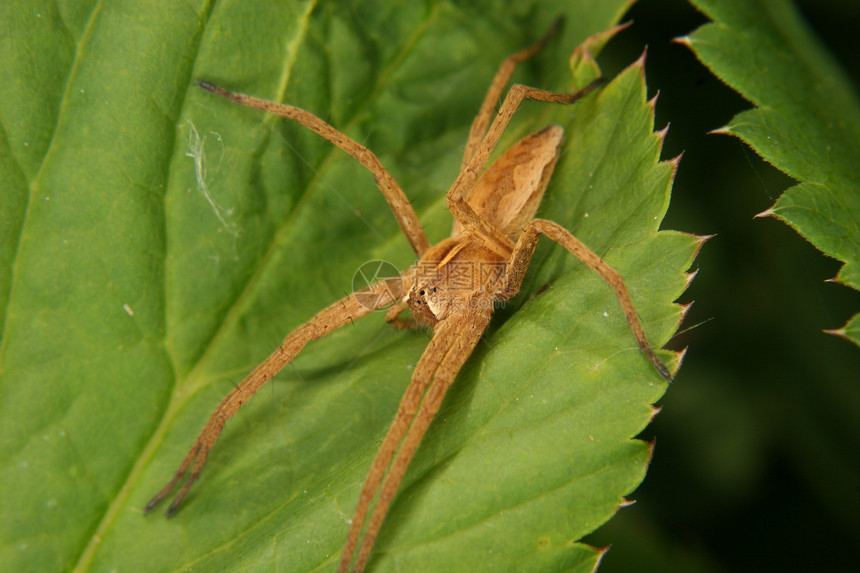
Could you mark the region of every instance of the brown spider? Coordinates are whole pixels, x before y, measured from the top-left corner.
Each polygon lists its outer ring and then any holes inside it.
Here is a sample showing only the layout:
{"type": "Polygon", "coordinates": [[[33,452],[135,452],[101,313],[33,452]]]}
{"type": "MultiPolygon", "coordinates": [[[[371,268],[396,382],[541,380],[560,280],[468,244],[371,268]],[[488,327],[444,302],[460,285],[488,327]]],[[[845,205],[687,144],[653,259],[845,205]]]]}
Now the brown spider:
{"type": "Polygon", "coordinates": [[[434,336],[419,361],[390,428],[376,456],[360,494],[338,570],[363,572],[383,521],[410,462],[451,384],[487,328],[495,303],[517,295],[540,235],[558,242],[604,279],[614,290],[638,345],[659,373],[668,381],[672,375],[649,346],[621,276],[564,228],[554,222],[534,218],[559,155],[564,130],[552,125],[528,136],[513,145],[487,169],[483,168],[520,103],[526,99],[568,104],[582,98],[604,82],[598,79],[575,93],[560,94],[516,84],[511,87],[495,118],[493,109],[517,64],[538,52],[557,28],[553,26],[541,41],[507,58],[496,74],[470,130],[460,173],[445,197],[454,221],[452,236],[431,247],[402,189],[373,153],[304,109],[238,94],[202,81],[198,86],[243,105],[293,119],[348,153],[371,171],[394,216],[420,261],[398,276],[375,283],[331,305],[289,334],[275,351],[222,400],[205,425],[171,481],[146,505],[146,513],[160,503],[190,470],[190,475],[167,510],[168,517],[174,513],[196,480],[227,420],[281,369],[292,361],[306,344],[387,305],[386,320],[400,328],[431,326],[434,336]],[[411,318],[399,317],[407,307],[411,310],[411,318]]]}

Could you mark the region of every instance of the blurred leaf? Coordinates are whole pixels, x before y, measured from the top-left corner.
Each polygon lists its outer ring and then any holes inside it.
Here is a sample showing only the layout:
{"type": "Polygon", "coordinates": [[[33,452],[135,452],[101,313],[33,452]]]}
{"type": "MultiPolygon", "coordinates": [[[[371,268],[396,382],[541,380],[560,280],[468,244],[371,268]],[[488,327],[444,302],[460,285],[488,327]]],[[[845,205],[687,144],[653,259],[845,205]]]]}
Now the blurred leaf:
{"type": "MultiPolygon", "coordinates": [[[[803,21],[792,4],[786,0],[762,0],[755,2],[740,0],[690,0],[715,22],[700,28],[685,40],[704,64],[757,107],[737,115],[721,132],[737,136],[773,165],[800,182],[782,194],[773,207],[764,213],[783,220],[824,253],[845,262],[835,280],[858,290],[860,284],[860,101],[846,76],[803,21]]],[[[860,345],[860,338],[849,323],[858,321],[856,316],[844,327],[833,331],[860,345]]]]}
{"type": "MultiPolygon", "coordinates": [[[[196,78],[310,109],[376,151],[405,189],[434,242],[451,229],[442,194],[456,174],[469,124],[502,57],[536,40],[559,13],[568,14],[564,32],[517,74],[517,80],[552,89],[572,89],[566,57],[581,40],[615,22],[628,2],[456,3],[351,4],[277,3],[5,3],[0,9],[3,35],[0,89],[3,256],[0,261],[3,326],[0,353],[0,570],[150,570],[333,570],[362,481],[429,334],[394,331],[379,312],[312,345],[228,425],[195,489],[172,521],[140,510],[174,470],[218,400],[291,330],[351,290],[353,274],[365,260],[386,259],[404,269],[413,259],[372,179],[355,161],[297,126],[223,101],[192,86],[196,78]]],[[[457,381],[413,463],[381,533],[371,569],[592,570],[601,552],[572,542],[607,521],[643,477],[651,448],[631,438],[647,424],[665,385],[636,347],[610,289],[562,250],[542,243],[522,294],[499,317],[457,381]]],[[[527,103],[505,141],[554,121],[567,128],[567,144],[541,213],[566,225],[624,275],[650,338],[658,346],[672,335],[681,316],[673,301],[684,289],[697,238],[656,230],[668,204],[674,164],[658,162],[662,136],[655,134],[640,61],[603,90],[570,108],[527,103]]],[[[578,59],[576,85],[597,73],[588,59],[578,59]]]]}

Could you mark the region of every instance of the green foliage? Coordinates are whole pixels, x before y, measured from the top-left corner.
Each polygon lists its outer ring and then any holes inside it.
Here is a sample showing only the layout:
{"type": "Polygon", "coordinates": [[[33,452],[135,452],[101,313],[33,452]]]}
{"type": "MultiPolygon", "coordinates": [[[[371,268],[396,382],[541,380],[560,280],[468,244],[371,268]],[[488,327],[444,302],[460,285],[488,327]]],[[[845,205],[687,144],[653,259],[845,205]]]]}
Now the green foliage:
{"type": "MultiPolygon", "coordinates": [[[[6,3],[1,9],[2,34],[0,173],[2,344],[0,348],[0,569],[7,570],[175,570],[333,570],[364,475],[429,334],[394,331],[379,312],[310,346],[293,364],[228,424],[199,482],[175,519],[141,515],[141,507],[172,473],[215,405],[286,333],[351,290],[353,273],[365,260],[386,259],[404,269],[413,259],[370,175],[349,157],[295,125],[228,103],[192,86],[195,79],[304,107],[373,148],[403,186],[434,241],[451,227],[442,197],[455,175],[470,121],[501,58],[537,39],[560,11],[568,14],[563,34],[516,78],[551,89],[571,89],[566,57],[578,43],[616,21],[627,2],[521,2],[508,8],[446,2],[317,6],[313,3],[57,4],[6,3]]],[[[522,294],[498,318],[455,385],[412,464],[381,534],[371,566],[377,571],[467,569],[591,571],[601,552],[573,542],[608,520],[642,479],[651,453],[648,444],[631,439],[648,423],[665,384],[638,350],[610,289],[562,250],[542,244],[522,294]]],[[[658,163],[660,147],[639,61],[597,94],[570,108],[528,104],[506,141],[553,120],[566,127],[567,145],[540,215],[562,222],[624,275],[652,343],[662,345],[677,327],[681,310],[671,302],[684,290],[697,238],[656,229],[667,207],[674,164],[658,163]]],[[[597,74],[592,61],[583,57],[572,62],[577,86],[597,74]]]]}
{"type": "MultiPolygon", "coordinates": [[[[780,0],[749,2],[742,0],[690,0],[715,21],[697,30],[687,40],[696,54],[713,72],[754,104],[756,108],[738,114],[723,131],[743,140],[765,159],[801,183],[784,192],[767,213],[785,222],[827,255],[845,262],[835,280],[858,290],[860,286],[860,108],[860,100],[842,71],[807,27],[791,3],[780,0]]],[[[860,316],[855,316],[843,328],[833,331],[860,345],[856,326],[860,316]]]]}

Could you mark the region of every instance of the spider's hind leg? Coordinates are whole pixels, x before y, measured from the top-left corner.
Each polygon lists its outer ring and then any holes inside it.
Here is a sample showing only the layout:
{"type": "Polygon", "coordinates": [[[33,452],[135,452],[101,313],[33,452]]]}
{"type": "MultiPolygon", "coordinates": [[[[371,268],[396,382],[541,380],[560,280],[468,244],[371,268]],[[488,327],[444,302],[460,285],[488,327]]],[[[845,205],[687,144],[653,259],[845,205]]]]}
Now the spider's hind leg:
{"type": "Polygon", "coordinates": [[[406,293],[403,278],[395,283],[388,279],[371,284],[364,289],[351,294],[319,312],[307,322],[296,328],[286,337],[278,348],[225,397],[210,417],[174,476],[146,505],[145,512],[149,512],[165,499],[190,471],[189,475],[168,509],[168,516],[173,515],[188,492],[197,479],[211,450],[221,433],[226,422],[263,386],[298,355],[309,341],[321,338],[337,329],[350,324],[355,320],[396,301],[406,293]]]}

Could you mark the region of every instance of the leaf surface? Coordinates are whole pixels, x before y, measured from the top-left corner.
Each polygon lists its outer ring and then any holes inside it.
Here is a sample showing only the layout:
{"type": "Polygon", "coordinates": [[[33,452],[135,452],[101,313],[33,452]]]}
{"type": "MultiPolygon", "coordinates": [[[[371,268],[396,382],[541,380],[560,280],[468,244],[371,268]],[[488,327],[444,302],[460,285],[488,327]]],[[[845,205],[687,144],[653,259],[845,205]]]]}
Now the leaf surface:
{"type": "MultiPolygon", "coordinates": [[[[579,42],[617,21],[627,2],[516,2],[503,11],[494,3],[348,3],[148,3],[4,4],[0,102],[3,253],[0,270],[3,320],[0,352],[0,570],[150,570],[334,570],[361,484],[429,334],[393,330],[378,312],[310,346],[230,422],[177,517],[142,516],[142,507],[171,475],[219,399],[294,328],[352,289],[354,272],[366,261],[383,258],[403,269],[413,262],[410,250],[368,173],[351,158],[297,126],[226,102],[192,86],[197,79],[309,109],[375,151],[401,183],[434,242],[451,230],[443,194],[457,174],[468,126],[502,58],[539,38],[558,13],[568,14],[563,34],[515,76],[518,81],[560,91],[583,85],[598,72],[582,52],[569,72],[568,56],[579,42]]],[[[521,294],[502,310],[456,382],[417,455],[382,530],[371,565],[372,571],[470,569],[590,572],[602,552],[574,542],[610,518],[644,476],[651,448],[632,438],[647,424],[666,385],[641,355],[609,288],[562,250],[542,243],[521,294]]],[[[642,63],[638,61],[598,93],[570,108],[528,103],[504,141],[555,122],[566,128],[567,142],[540,215],[562,223],[624,275],[651,342],[658,348],[676,329],[681,310],[671,302],[684,290],[698,240],[683,234],[657,230],[668,203],[674,164],[658,162],[662,136],[653,133],[653,107],[646,101],[642,63]]]]}
{"type": "MultiPolygon", "coordinates": [[[[750,2],[739,0],[690,0],[713,20],[685,39],[702,62],[724,81],[756,106],[735,116],[721,132],[738,136],[770,163],[800,182],[786,191],[765,214],[775,216],[789,225],[824,253],[845,263],[834,280],[860,291],[860,122],[860,100],[844,73],[807,26],[791,3],[781,0],[750,2]]],[[[844,327],[832,330],[859,345],[856,324],[860,316],[855,316],[844,327]]]]}

